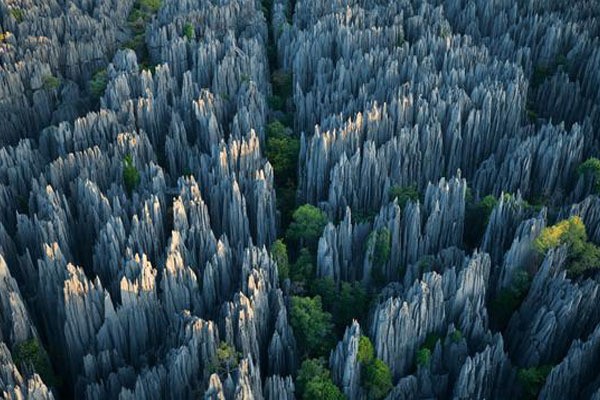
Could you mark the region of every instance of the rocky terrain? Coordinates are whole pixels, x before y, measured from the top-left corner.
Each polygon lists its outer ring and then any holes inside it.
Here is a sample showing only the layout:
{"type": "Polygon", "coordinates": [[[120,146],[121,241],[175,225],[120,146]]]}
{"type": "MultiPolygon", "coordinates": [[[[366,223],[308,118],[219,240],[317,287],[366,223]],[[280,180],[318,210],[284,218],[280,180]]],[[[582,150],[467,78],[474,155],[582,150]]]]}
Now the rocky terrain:
{"type": "Polygon", "coordinates": [[[0,397],[8,399],[328,399],[371,400],[432,399],[600,399],[600,159],[600,16],[600,2],[593,0],[101,0],[0,0],[0,397]]]}

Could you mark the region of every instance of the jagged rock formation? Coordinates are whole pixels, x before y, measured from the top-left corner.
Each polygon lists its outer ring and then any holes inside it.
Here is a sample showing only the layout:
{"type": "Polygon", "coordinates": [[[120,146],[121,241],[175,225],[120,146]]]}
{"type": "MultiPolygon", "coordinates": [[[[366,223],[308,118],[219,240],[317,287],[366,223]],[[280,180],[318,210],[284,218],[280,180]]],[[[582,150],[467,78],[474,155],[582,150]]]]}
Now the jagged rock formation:
{"type": "Polygon", "coordinates": [[[582,217],[590,241],[600,245],[600,201],[595,174],[577,172],[580,164],[600,151],[600,6],[596,0],[549,1],[404,0],[389,2],[370,0],[230,0],[226,1],[2,0],[0,8],[0,395],[7,398],[156,399],[292,399],[298,396],[293,378],[302,360],[290,322],[290,296],[298,289],[287,281],[281,286],[278,267],[267,249],[283,231],[274,183],[277,166],[267,161],[268,123],[282,116],[293,122],[293,134],[300,139],[296,204],[311,203],[325,212],[329,221],[320,236],[314,262],[316,278],[332,278],[336,289],[355,281],[377,296],[367,316],[351,324],[329,357],[330,376],[349,399],[365,399],[357,353],[362,328],[372,338],[377,356],[390,366],[394,386],[387,398],[519,398],[527,388],[517,369],[553,367],[541,388],[540,398],[599,398],[599,273],[568,277],[569,249],[562,246],[540,256],[534,242],[546,226],[574,215],[582,217]],[[464,239],[476,227],[469,213],[488,194],[498,198],[473,246],[464,239]],[[524,274],[532,280],[527,290],[509,301],[507,327],[497,323],[497,306],[524,274]],[[287,113],[274,107],[274,69],[292,80],[290,99],[281,99],[287,113]],[[416,357],[427,344],[429,357],[416,357]]]}

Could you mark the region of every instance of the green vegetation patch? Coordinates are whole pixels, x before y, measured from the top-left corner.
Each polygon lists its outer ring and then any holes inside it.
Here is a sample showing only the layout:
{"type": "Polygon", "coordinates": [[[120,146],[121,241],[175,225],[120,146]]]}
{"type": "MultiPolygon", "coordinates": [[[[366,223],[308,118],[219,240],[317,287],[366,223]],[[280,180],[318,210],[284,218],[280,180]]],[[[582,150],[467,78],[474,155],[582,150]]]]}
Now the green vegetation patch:
{"type": "Polygon", "coordinates": [[[562,245],[566,245],[568,249],[567,270],[569,275],[573,277],[581,274],[590,270],[594,270],[600,267],[600,248],[592,243],[588,241],[585,225],[579,216],[574,216],[566,220],[561,221],[554,225],[544,228],[538,237],[534,242],[535,249],[542,255],[551,249],[562,245]]]}
{"type": "Polygon", "coordinates": [[[518,374],[518,379],[524,391],[524,399],[537,399],[540,391],[548,376],[552,369],[552,366],[548,365],[538,367],[534,367],[525,369],[519,369],[518,374]]]}
{"type": "Polygon", "coordinates": [[[108,82],[108,77],[106,69],[102,69],[97,71],[89,82],[90,93],[95,99],[99,99],[104,93],[106,89],[108,82]]]}
{"type": "Polygon", "coordinates": [[[600,159],[592,157],[587,160],[578,167],[578,173],[581,175],[587,175],[591,176],[594,182],[594,188],[596,193],[600,193],[600,159]]]}
{"type": "Polygon", "coordinates": [[[333,382],[330,375],[330,371],[325,366],[323,359],[308,359],[303,362],[298,372],[295,384],[297,395],[299,399],[308,400],[320,399],[333,400],[343,400],[345,397],[337,386],[333,382]]]}
{"type": "Polygon", "coordinates": [[[48,356],[41,344],[34,338],[17,344],[12,351],[13,361],[18,367],[24,364],[32,366],[35,372],[39,374],[43,381],[47,384],[55,387],[59,385],[59,382],[54,373],[48,356]]]}
{"type": "Polygon", "coordinates": [[[139,185],[141,179],[138,171],[133,162],[131,155],[125,155],[123,163],[123,178],[124,184],[128,194],[131,194],[134,189],[139,185]]]}
{"type": "Polygon", "coordinates": [[[277,239],[271,246],[271,258],[277,263],[277,267],[279,278],[282,282],[289,277],[289,259],[287,251],[287,247],[283,240],[277,239]]]}
{"type": "Polygon", "coordinates": [[[43,77],[43,88],[46,90],[52,90],[57,89],[60,85],[61,82],[60,79],[52,75],[47,75],[43,77]]]}
{"type": "Polygon", "coordinates": [[[316,244],[324,229],[327,223],[327,216],[322,210],[310,204],[306,204],[297,208],[292,216],[293,220],[289,226],[287,232],[287,236],[288,240],[307,244],[312,248],[316,248],[316,244]]]}
{"type": "Polygon", "coordinates": [[[335,338],[332,332],[333,327],[331,314],[323,311],[321,299],[318,295],[312,298],[308,297],[293,296],[291,301],[290,320],[299,348],[306,356],[311,357],[327,356],[329,351],[333,345],[335,338]]]}
{"type": "Polygon", "coordinates": [[[498,201],[494,196],[489,195],[477,202],[468,199],[465,209],[464,245],[469,249],[477,247],[480,243],[486,229],[490,216],[498,201]]]}
{"type": "Polygon", "coordinates": [[[415,202],[420,199],[420,195],[415,185],[408,186],[404,186],[394,185],[389,190],[389,199],[392,200],[397,199],[399,205],[402,210],[409,201],[415,202]]]}

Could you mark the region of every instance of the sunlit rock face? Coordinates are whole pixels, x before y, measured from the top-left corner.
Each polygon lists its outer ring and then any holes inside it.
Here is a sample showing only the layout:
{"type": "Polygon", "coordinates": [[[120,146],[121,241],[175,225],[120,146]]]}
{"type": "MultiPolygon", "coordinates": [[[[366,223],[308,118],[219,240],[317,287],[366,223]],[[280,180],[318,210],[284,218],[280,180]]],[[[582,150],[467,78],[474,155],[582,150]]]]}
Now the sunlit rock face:
{"type": "Polygon", "coordinates": [[[475,1],[471,0],[125,0],[0,0],[0,397],[10,399],[305,399],[308,395],[297,373],[307,355],[294,321],[293,296],[319,296],[318,283],[330,283],[335,305],[350,282],[365,291],[363,315],[354,315],[330,332],[331,345],[322,358],[332,384],[349,400],[374,399],[366,366],[359,356],[361,335],[371,339],[375,356],[389,368],[392,384],[380,398],[498,399],[536,397],[547,399],[600,399],[600,273],[600,224],[599,171],[579,167],[600,154],[600,3],[594,0],[475,1]],[[311,245],[286,238],[288,211],[306,203],[319,207],[327,220],[311,245]],[[284,135],[297,139],[297,155],[278,151],[272,122],[285,121],[284,135]],[[585,227],[587,242],[574,232],[568,241],[550,227],[575,216],[585,227]],[[311,276],[299,285],[295,262],[304,246],[309,248],[311,276]],[[290,253],[290,271],[283,271],[270,247],[282,237],[290,253]],[[284,157],[295,158],[285,187],[279,168],[284,157]],[[557,242],[541,250],[540,238],[557,242]]]}

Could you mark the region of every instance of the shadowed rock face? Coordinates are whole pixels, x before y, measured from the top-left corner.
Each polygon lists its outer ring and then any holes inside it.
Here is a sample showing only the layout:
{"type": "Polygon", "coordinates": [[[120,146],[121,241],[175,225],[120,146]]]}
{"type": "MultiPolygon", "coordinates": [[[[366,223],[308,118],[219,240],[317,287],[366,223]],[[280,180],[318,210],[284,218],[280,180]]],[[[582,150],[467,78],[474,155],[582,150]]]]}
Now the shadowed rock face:
{"type": "MultiPolygon", "coordinates": [[[[10,399],[292,399],[302,396],[295,377],[306,353],[292,328],[291,295],[314,295],[279,277],[278,265],[267,249],[285,233],[284,208],[275,185],[279,160],[267,160],[270,121],[287,118],[299,146],[295,200],[320,207],[328,219],[312,255],[316,278],[331,278],[337,291],[347,282],[360,284],[373,299],[368,312],[345,327],[326,358],[332,381],[349,400],[370,400],[365,369],[357,355],[361,334],[371,338],[376,356],[390,368],[393,387],[386,398],[501,399],[540,395],[543,399],[600,398],[600,313],[597,308],[600,277],[594,269],[576,277],[565,272],[573,261],[569,246],[559,246],[542,255],[534,247],[542,229],[572,216],[581,216],[591,243],[600,244],[600,200],[593,174],[577,174],[582,161],[600,155],[600,6],[597,1],[351,0],[225,0],[90,0],[0,1],[0,397],[10,399]],[[531,387],[524,369],[551,371],[531,387]],[[487,194],[498,198],[484,216],[477,207],[487,194]],[[526,274],[527,288],[507,300],[518,280],[526,274]],[[290,78],[289,96],[280,94],[283,78],[290,78]],[[476,231],[475,245],[464,239],[476,231]]],[[[292,259],[301,250],[288,242],[292,259]]]]}

